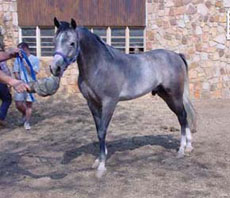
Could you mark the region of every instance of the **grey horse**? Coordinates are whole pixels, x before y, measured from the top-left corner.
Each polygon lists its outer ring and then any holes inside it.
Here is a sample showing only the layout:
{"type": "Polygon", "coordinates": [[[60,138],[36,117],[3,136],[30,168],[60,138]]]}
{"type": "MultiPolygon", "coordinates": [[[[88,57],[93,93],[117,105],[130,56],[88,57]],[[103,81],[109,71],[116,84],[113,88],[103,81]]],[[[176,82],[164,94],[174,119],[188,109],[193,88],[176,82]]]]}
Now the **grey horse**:
{"type": "Polygon", "coordinates": [[[95,122],[100,148],[99,156],[94,162],[93,167],[97,169],[98,176],[102,174],[106,171],[105,163],[107,152],[105,141],[107,129],[115,109],[119,101],[130,100],[144,95],[150,92],[154,95],[157,94],[166,102],[168,106],[176,115],[179,121],[181,128],[181,139],[178,153],[178,157],[183,157],[186,152],[191,152],[193,148],[191,131],[196,131],[196,124],[195,111],[189,98],[188,77],[188,66],[183,54],[179,54],[165,49],[158,49],[139,54],[131,55],[125,54],[103,42],[99,37],[82,27],[78,27],[73,18],[70,23],[66,22],[59,22],[55,17],[54,23],[57,28],[57,32],[54,39],[55,47],[55,51],[53,61],[50,67],[51,73],[55,76],[61,77],[63,73],[71,63],[77,61],[79,70],[78,85],[81,92],[86,100],[95,122]]]}

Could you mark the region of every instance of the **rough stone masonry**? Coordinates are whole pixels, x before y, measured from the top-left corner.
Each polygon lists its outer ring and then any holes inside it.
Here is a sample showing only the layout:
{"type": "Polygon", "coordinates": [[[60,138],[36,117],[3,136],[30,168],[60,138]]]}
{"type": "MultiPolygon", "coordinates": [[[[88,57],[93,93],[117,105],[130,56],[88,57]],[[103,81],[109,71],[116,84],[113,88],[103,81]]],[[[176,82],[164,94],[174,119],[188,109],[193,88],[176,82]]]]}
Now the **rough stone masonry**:
{"type": "Polygon", "coordinates": [[[230,6],[230,1],[214,0],[147,0],[147,50],[155,48],[165,48],[180,52],[185,54],[189,64],[189,69],[190,87],[191,95],[196,98],[230,98],[230,40],[226,40],[227,18],[226,13],[228,9],[227,6],[230,6]]]}

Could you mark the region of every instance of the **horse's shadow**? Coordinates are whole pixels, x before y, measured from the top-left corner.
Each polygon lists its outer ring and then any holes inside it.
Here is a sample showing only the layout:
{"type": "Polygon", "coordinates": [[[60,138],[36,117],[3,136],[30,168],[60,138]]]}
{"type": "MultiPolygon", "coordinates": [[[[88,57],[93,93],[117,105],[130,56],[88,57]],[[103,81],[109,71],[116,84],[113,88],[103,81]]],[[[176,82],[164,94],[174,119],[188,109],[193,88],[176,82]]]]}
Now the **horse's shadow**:
{"type": "MultiPolygon", "coordinates": [[[[142,147],[148,145],[157,146],[161,146],[166,149],[173,150],[174,150],[178,149],[179,145],[179,141],[176,139],[171,136],[173,135],[155,135],[157,136],[151,135],[147,135],[149,136],[138,136],[127,138],[123,138],[118,140],[107,142],[108,154],[107,159],[109,159],[114,153],[119,152],[130,150],[134,150],[142,147]]],[[[67,164],[69,163],[83,154],[89,154],[93,155],[97,158],[99,151],[99,146],[98,142],[94,142],[83,146],[66,151],[63,156],[63,160],[60,162],[63,164],[67,164]]]]}
{"type": "MultiPolygon", "coordinates": [[[[32,178],[37,179],[45,177],[48,177],[52,179],[61,179],[67,176],[67,173],[52,172],[45,174],[35,174],[31,172],[24,167],[20,166],[20,161],[23,155],[27,156],[27,150],[25,153],[17,152],[12,153],[8,152],[0,152],[0,184],[3,183],[8,184],[12,184],[22,179],[23,178],[19,176],[27,176],[32,178]]],[[[176,150],[179,145],[179,141],[171,135],[152,135],[148,136],[137,136],[126,138],[122,138],[118,140],[107,142],[107,146],[109,151],[108,156],[108,160],[114,153],[123,151],[134,150],[143,147],[147,145],[156,146],[160,146],[168,150],[176,150]]],[[[89,154],[94,156],[98,156],[99,150],[99,146],[97,142],[93,142],[86,145],[66,151],[61,162],[63,164],[67,164],[69,163],[83,154],[89,154]]]]}
{"type": "Polygon", "coordinates": [[[12,153],[6,152],[0,152],[0,184],[13,184],[16,182],[21,180],[22,178],[19,176],[27,176],[32,178],[37,179],[45,177],[49,177],[52,179],[60,179],[64,178],[67,174],[63,173],[53,172],[46,174],[35,174],[31,172],[25,168],[19,165],[20,163],[21,157],[22,159],[23,154],[19,152],[12,153]]]}

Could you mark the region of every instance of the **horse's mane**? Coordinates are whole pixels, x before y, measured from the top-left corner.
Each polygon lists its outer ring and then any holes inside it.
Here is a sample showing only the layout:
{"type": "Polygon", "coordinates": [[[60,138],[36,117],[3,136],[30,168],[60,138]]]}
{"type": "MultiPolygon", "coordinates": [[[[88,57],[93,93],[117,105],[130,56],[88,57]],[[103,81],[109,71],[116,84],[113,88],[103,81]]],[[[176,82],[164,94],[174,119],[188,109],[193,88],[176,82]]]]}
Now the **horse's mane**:
{"type": "Polygon", "coordinates": [[[121,51],[119,51],[113,47],[104,42],[99,36],[93,33],[86,28],[85,27],[81,27],[81,31],[82,29],[84,33],[89,35],[98,42],[107,53],[112,57],[114,57],[117,52],[121,53],[119,52],[121,51]]]}

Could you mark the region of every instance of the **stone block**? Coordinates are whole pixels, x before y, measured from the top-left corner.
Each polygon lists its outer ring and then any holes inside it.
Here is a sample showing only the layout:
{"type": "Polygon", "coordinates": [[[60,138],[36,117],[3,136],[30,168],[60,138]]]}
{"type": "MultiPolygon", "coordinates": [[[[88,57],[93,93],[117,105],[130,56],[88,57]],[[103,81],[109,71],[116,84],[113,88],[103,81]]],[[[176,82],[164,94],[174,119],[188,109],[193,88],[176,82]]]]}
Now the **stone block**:
{"type": "Polygon", "coordinates": [[[199,26],[197,26],[195,32],[197,35],[201,35],[203,32],[201,27],[199,26]]]}
{"type": "Polygon", "coordinates": [[[201,60],[208,60],[208,54],[203,52],[201,54],[201,60]]]}
{"type": "Polygon", "coordinates": [[[174,12],[174,7],[172,8],[170,8],[169,12],[169,16],[174,16],[175,15],[174,12]]]}
{"type": "Polygon", "coordinates": [[[183,45],[186,45],[187,43],[188,42],[186,37],[184,35],[182,38],[182,41],[181,41],[183,45]]]}
{"type": "Polygon", "coordinates": [[[211,8],[212,4],[211,1],[206,1],[205,4],[207,8],[211,8]]]}
{"type": "Polygon", "coordinates": [[[225,54],[223,49],[219,49],[218,51],[219,55],[219,57],[223,57],[224,55],[225,54]]]}
{"type": "Polygon", "coordinates": [[[198,44],[195,45],[196,51],[201,52],[202,50],[202,45],[198,43],[198,44]]]}
{"type": "Polygon", "coordinates": [[[193,14],[197,13],[197,8],[195,6],[191,5],[190,4],[187,10],[186,9],[186,14],[191,15],[195,15],[193,14]]]}
{"type": "Polygon", "coordinates": [[[147,34],[147,39],[151,41],[154,41],[155,36],[154,38],[154,32],[150,31],[148,31],[147,34]]]}
{"type": "Polygon", "coordinates": [[[179,8],[175,8],[174,11],[174,15],[183,15],[185,12],[185,8],[183,7],[177,7],[179,8]]]}
{"type": "Polygon", "coordinates": [[[172,0],[168,0],[166,1],[165,2],[165,7],[173,7],[174,6],[174,2],[172,0]]]}
{"type": "Polygon", "coordinates": [[[215,6],[216,7],[222,8],[221,7],[223,6],[222,1],[216,1],[215,6]]]}
{"type": "Polygon", "coordinates": [[[226,23],[226,19],[227,19],[226,15],[222,16],[219,17],[219,22],[222,23],[226,23]]]}
{"type": "Polygon", "coordinates": [[[177,7],[183,6],[183,0],[174,0],[174,6],[177,7]]]}
{"type": "Polygon", "coordinates": [[[183,5],[189,5],[187,4],[192,3],[192,0],[182,0],[183,5]]]}
{"type": "Polygon", "coordinates": [[[174,26],[178,23],[177,22],[175,18],[171,18],[173,19],[170,19],[170,23],[173,27],[174,26]]]}
{"type": "Polygon", "coordinates": [[[224,7],[229,8],[230,8],[230,1],[228,0],[223,0],[224,7]]]}
{"type": "Polygon", "coordinates": [[[209,11],[205,4],[198,4],[197,7],[197,12],[203,16],[206,16],[209,12],[209,11]]]}
{"type": "Polygon", "coordinates": [[[225,34],[222,34],[218,35],[218,36],[214,38],[214,42],[215,41],[221,44],[225,44],[226,40],[226,35],[225,34]]]}
{"type": "Polygon", "coordinates": [[[3,10],[4,12],[9,11],[9,4],[7,3],[3,3],[3,10]]]}

